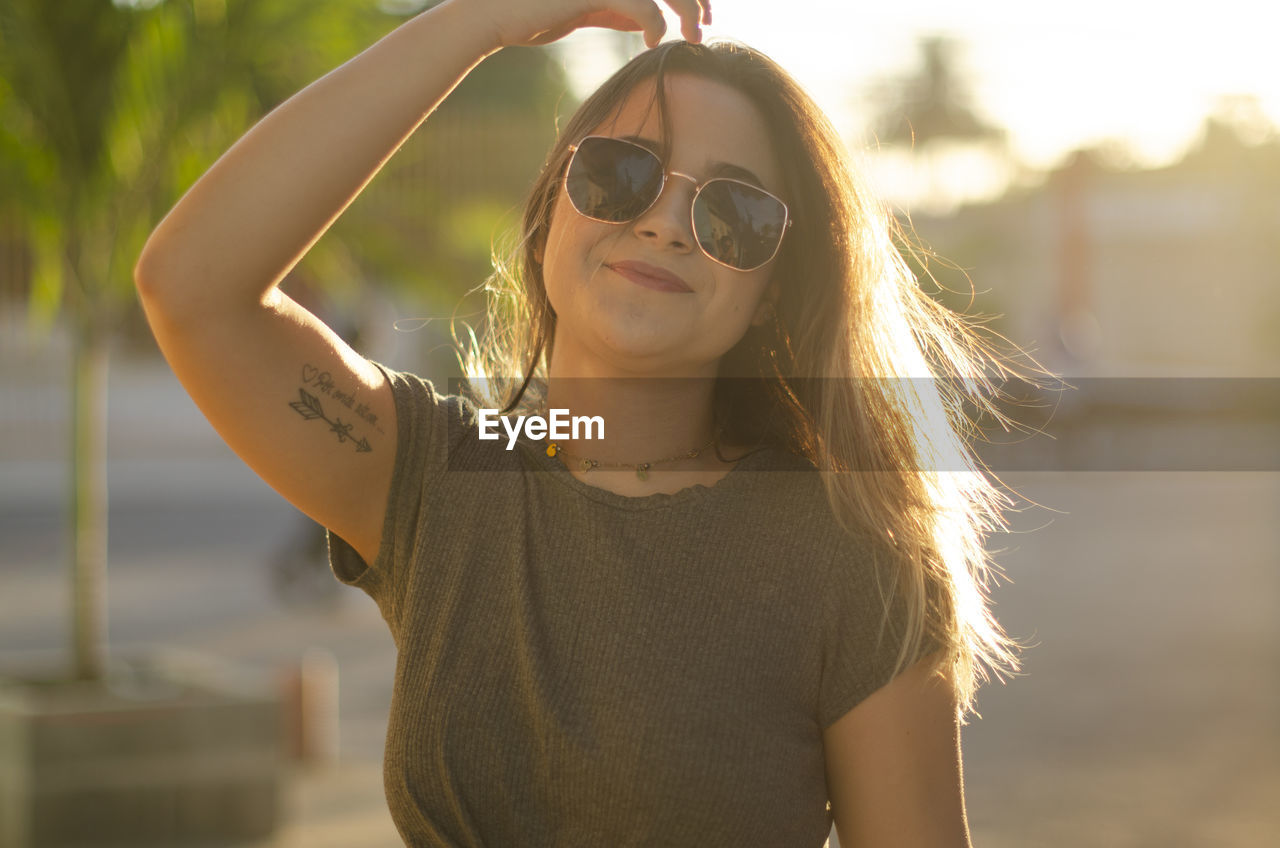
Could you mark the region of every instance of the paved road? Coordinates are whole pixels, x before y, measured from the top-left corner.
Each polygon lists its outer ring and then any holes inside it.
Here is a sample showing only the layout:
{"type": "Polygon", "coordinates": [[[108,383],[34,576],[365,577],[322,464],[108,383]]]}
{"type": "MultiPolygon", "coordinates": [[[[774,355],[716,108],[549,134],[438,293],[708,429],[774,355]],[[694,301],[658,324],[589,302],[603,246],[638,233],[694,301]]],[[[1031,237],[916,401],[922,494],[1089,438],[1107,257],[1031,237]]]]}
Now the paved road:
{"type": "Polygon", "coordinates": [[[1280,474],[1093,473],[1009,477],[1027,497],[1064,512],[1057,516],[1038,509],[1018,516],[1015,529],[1032,533],[1005,536],[994,545],[1010,549],[999,558],[1014,582],[997,591],[997,614],[1010,632],[1039,643],[1026,657],[1026,677],[986,688],[978,703],[984,718],[966,731],[969,800],[976,845],[988,846],[1267,846],[1280,840],[1280,690],[1280,474]]]}
{"type": "MultiPolygon", "coordinates": [[[[1026,676],[982,690],[979,719],[965,729],[967,791],[974,844],[988,848],[1051,846],[1213,846],[1249,848],[1280,843],[1280,640],[1280,475],[1256,473],[1099,473],[1007,475],[1006,481],[1040,505],[1013,516],[1015,532],[992,540],[1011,582],[996,589],[997,615],[1011,632],[1038,645],[1026,654],[1026,676]]],[[[337,604],[283,605],[269,591],[269,562],[300,528],[302,519],[221,448],[164,370],[147,366],[119,374],[113,387],[110,625],[114,648],[160,643],[215,654],[267,669],[294,660],[311,645],[329,649],[339,661],[341,736],[339,766],[297,772],[290,785],[288,822],[271,846],[399,846],[384,806],[379,765],[393,665],[392,645],[376,609],[360,592],[340,587],[337,604]]],[[[56,440],[38,438],[39,401],[0,410],[0,426],[41,448],[29,454],[0,453],[0,654],[59,649],[66,621],[59,501],[62,473],[56,440]]],[[[1,399],[18,397],[12,380],[1,399]]]]}

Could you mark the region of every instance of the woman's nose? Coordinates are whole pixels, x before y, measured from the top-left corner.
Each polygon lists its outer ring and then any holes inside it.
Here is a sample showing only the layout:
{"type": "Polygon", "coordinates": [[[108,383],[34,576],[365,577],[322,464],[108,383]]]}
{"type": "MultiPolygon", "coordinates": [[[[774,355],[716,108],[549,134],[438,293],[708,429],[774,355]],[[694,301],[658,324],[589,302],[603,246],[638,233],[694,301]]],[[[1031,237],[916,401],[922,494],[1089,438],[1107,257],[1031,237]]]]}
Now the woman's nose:
{"type": "Polygon", "coordinates": [[[694,240],[690,211],[696,182],[692,177],[671,171],[660,195],[650,208],[634,222],[635,233],[642,239],[655,241],[659,248],[687,252],[693,250],[694,240]]]}

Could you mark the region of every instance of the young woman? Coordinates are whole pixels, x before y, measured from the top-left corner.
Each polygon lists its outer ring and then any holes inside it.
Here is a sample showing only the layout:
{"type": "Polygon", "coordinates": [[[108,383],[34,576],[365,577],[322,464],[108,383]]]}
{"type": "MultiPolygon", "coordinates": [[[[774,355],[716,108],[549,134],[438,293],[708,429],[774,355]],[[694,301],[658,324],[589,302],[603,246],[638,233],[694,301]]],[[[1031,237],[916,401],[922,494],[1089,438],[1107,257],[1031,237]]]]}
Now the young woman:
{"type": "Polygon", "coordinates": [[[971,330],[919,291],[893,246],[888,217],[854,181],[835,131],[788,74],[745,46],[699,44],[712,11],[705,0],[664,0],[680,16],[683,37],[636,57],[583,104],[554,147],[528,201],[516,255],[497,275],[488,332],[470,351],[471,395],[443,395],[427,381],[369,363],[275,286],[458,81],[487,55],[506,46],[547,43],[585,25],[642,31],[651,47],[663,36],[662,12],[652,0],[451,0],[416,17],[279,107],[227,151],[154,231],[134,275],[151,325],[175,372],[225,440],[275,489],[330,530],[334,573],[376,599],[399,649],[384,768],[389,807],[409,845],[822,845],[833,820],[845,845],[967,846],[958,728],[985,668],[1013,669],[1012,645],[986,610],[983,533],[999,524],[999,495],[970,462],[952,417],[966,388],[981,403],[983,348],[971,330]],[[561,410],[604,426],[553,437],[523,425],[561,410]]]}

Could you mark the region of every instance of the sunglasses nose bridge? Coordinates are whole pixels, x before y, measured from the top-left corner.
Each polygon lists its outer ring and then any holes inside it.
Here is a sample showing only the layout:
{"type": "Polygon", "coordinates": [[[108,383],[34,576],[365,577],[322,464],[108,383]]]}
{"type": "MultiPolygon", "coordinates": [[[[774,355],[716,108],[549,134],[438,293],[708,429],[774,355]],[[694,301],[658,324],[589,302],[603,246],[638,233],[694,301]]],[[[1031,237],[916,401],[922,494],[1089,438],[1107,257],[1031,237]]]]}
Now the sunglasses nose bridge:
{"type": "Polygon", "coordinates": [[[696,178],[684,173],[672,170],[665,172],[658,196],[654,198],[652,206],[656,206],[667,193],[668,186],[672,185],[670,178],[674,177],[686,180],[692,184],[693,188],[693,195],[696,196],[700,185],[696,178]]]}
{"type": "Polygon", "coordinates": [[[692,198],[680,192],[672,193],[667,190],[673,184],[669,178],[676,177],[689,181],[693,187],[693,196],[697,195],[698,181],[689,175],[675,171],[666,171],[658,195],[633,223],[642,225],[644,220],[655,213],[665,204],[675,204],[663,215],[669,219],[669,226],[676,226],[682,232],[676,239],[691,249],[696,249],[697,240],[693,230],[692,217],[690,211],[692,198]]]}

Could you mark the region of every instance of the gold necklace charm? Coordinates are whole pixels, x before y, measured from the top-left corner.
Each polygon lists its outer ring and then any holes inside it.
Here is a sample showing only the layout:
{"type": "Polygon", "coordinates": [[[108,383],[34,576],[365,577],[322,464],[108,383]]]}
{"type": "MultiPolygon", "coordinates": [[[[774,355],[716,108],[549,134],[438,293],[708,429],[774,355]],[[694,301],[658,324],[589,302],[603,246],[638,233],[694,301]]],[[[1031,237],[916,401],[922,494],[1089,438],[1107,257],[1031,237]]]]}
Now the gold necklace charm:
{"type": "MultiPolygon", "coordinates": [[[[634,469],[638,479],[646,482],[649,478],[649,472],[653,465],[678,461],[684,459],[692,459],[697,457],[705,450],[715,444],[722,432],[723,428],[717,428],[710,441],[701,446],[672,457],[635,464],[631,463],[603,463],[587,457],[577,457],[580,470],[586,472],[599,468],[612,469],[634,469]]],[[[551,441],[545,449],[547,456],[554,458],[560,456],[570,459],[574,458],[557,443],[551,441]]]]}

